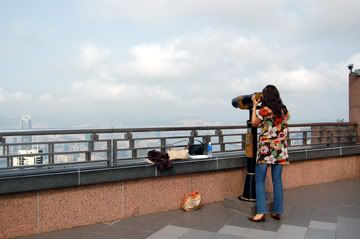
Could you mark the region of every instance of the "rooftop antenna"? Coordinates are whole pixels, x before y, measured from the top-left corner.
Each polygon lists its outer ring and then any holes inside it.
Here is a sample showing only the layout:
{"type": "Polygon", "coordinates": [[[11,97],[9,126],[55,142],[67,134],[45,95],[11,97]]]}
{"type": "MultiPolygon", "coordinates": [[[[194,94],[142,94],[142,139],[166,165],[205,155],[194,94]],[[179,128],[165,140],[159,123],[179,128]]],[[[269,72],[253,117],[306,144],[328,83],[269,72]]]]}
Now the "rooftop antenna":
{"type": "Polygon", "coordinates": [[[351,74],[353,71],[352,72],[354,64],[350,64],[349,63],[348,68],[350,71],[351,74]]]}

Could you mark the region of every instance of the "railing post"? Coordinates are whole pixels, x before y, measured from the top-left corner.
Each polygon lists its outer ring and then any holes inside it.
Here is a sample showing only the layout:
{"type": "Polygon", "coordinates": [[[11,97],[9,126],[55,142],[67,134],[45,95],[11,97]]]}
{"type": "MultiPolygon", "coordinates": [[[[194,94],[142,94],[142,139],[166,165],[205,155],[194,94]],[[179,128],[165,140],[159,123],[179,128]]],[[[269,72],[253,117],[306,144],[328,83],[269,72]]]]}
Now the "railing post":
{"type": "Polygon", "coordinates": [[[357,126],[356,126],[351,129],[350,130],[350,134],[351,142],[356,143],[358,142],[358,133],[357,126]]]}
{"type": "Polygon", "coordinates": [[[117,166],[117,149],[118,151],[117,146],[117,141],[116,139],[112,139],[112,146],[113,150],[112,159],[113,163],[112,161],[112,166],[115,167],[117,166]]]}
{"type": "Polygon", "coordinates": [[[125,140],[126,138],[129,142],[129,147],[132,152],[132,158],[136,158],[137,156],[137,150],[135,148],[135,139],[133,139],[133,136],[131,132],[127,132],[125,135],[125,140]]]}
{"type": "Polygon", "coordinates": [[[107,155],[107,163],[108,167],[111,167],[112,166],[112,162],[110,161],[112,161],[112,157],[111,152],[112,154],[111,147],[111,140],[107,139],[109,140],[106,140],[107,152],[106,151],[107,155]]]}
{"type": "Polygon", "coordinates": [[[342,142],[341,139],[343,135],[343,131],[341,128],[341,131],[339,127],[343,127],[342,126],[338,126],[336,130],[336,139],[335,143],[341,143],[342,142]]]}
{"type": "Polygon", "coordinates": [[[5,137],[4,139],[1,135],[0,138],[0,143],[2,146],[2,152],[3,150],[2,155],[6,155],[6,150],[5,141],[6,143],[5,137]]]}
{"type": "MultiPolygon", "coordinates": [[[[0,141],[2,145],[3,151],[3,155],[6,156],[4,155],[9,155],[9,145],[6,145],[6,138],[5,138],[1,136],[0,137],[0,141]]],[[[12,167],[12,158],[10,157],[8,157],[6,158],[7,162],[7,167],[9,167],[7,168],[12,167]]]]}
{"type": "Polygon", "coordinates": [[[189,145],[194,144],[194,138],[198,136],[198,134],[197,130],[193,129],[190,134],[189,141],[189,145]]]}
{"type": "Polygon", "coordinates": [[[345,136],[347,142],[352,143],[353,141],[352,130],[351,126],[349,127],[347,127],[347,129],[345,133],[346,133],[346,138],[345,136]]]}
{"type": "Polygon", "coordinates": [[[89,162],[90,160],[91,162],[91,152],[86,152],[85,155],[85,161],[89,162]]]}
{"type": "Polygon", "coordinates": [[[331,131],[328,131],[329,137],[329,144],[332,145],[334,144],[333,136],[334,138],[333,134],[333,130],[329,130],[331,131]]]}
{"type": "Polygon", "coordinates": [[[211,137],[209,136],[203,136],[203,139],[202,140],[205,144],[206,145],[205,149],[205,153],[207,156],[208,152],[208,146],[207,148],[208,145],[211,141],[211,137]]]}
{"type": "Polygon", "coordinates": [[[49,165],[53,165],[54,163],[54,143],[49,143],[48,146],[48,151],[49,165]]]}
{"type": "Polygon", "coordinates": [[[355,143],[355,145],[358,141],[358,133],[357,126],[349,128],[349,132],[350,134],[349,139],[350,137],[350,142],[355,143]]]}
{"type": "Polygon", "coordinates": [[[221,152],[225,152],[225,150],[224,137],[221,129],[217,129],[216,132],[216,136],[217,134],[219,138],[220,150],[221,152]]]}
{"type": "Polygon", "coordinates": [[[5,153],[5,137],[4,139],[1,135],[0,137],[0,142],[3,148],[3,156],[5,153]]]}
{"type": "Polygon", "coordinates": [[[135,148],[135,141],[134,139],[130,139],[129,142],[129,148],[133,149],[132,150],[132,158],[136,158],[137,156],[137,150],[135,148]]]}
{"type": "Polygon", "coordinates": [[[307,131],[303,132],[303,146],[306,146],[307,144],[307,132],[305,132],[307,131]]]}
{"type": "Polygon", "coordinates": [[[319,127],[319,144],[323,144],[323,127],[319,127]]]}
{"type": "Polygon", "coordinates": [[[91,161],[91,156],[92,152],[94,149],[94,141],[98,140],[99,138],[97,134],[96,133],[92,133],[90,139],[90,141],[88,143],[88,152],[85,153],[86,157],[86,161],[91,161]]]}
{"type": "Polygon", "coordinates": [[[160,148],[161,152],[166,153],[166,138],[161,138],[160,141],[160,148]]]}
{"type": "MultiPolygon", "coordinates": [[[[7,165],[8,167],[12,167],[13,165],[13,157],[7,157],[7,165]]],[[[6,155],[9,155],[10,150],[10,146],[8,145],[6,145],[6,155]]]]}

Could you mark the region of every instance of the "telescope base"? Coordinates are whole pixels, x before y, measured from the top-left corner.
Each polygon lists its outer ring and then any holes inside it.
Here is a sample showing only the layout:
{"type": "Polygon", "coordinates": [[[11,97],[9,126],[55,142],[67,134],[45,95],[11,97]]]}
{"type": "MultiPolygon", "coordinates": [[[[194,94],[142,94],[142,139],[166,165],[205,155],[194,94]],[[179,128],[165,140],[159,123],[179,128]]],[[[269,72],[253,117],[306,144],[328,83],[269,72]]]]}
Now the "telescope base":
{"type": "Polygon", "coordinates": [[[256,201],[256,196],[255,179],[255,173],[250,173],[248,172],[246,176],[243,192],[243,194],[238,197],[240,200],[247,201],[252,201],[252,202],[256,201]]]}

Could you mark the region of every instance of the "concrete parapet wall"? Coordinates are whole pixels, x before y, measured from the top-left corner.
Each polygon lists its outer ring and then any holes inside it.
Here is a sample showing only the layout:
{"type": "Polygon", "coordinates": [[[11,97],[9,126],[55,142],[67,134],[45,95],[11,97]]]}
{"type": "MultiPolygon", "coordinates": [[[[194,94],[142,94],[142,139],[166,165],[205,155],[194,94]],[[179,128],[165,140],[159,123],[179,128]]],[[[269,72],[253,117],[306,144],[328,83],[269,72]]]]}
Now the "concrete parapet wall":
{"type": "Polygon", "coordinates": [[[240,194],[243,187],[243,180],[245,173],[245,169],[227,170],[222,172],[194,174],[167,177],[119,182],[52,190],[46,190],[37,192],[2,195],[0,199],[0,238],[5,238],[40,233],[98,223],[118,220],[129,217],[171,210],[179,208],[182,197],[187,192],[195,190],[202,192],[204,204],[223,200],[226,195],[240,194]]]}
{"type": "MultiPolygon", "coordinates": [[[[244,167],[239,169],[225,170],[218,172],[210,172],[194,174],[189,174],[156,178],[117,182],[41,191],[27,193],[5,194],[0,197],[0,238],[7,238],[46,232],[92,224],[119,220],[129,217],[166,211],[179,208],[182,197],[187,192],[196,190],[202,192],[204,204],[223,200],[225,196],[237,196],[242,193],[246,170],[244,167]]],[[[284,168],[283,179],[285,189],[298,187],[349,178],[360,177],[360,155],[305,161],[297,161],[284,168]]],[[[270,180],[267,186],[271,192],[270,180]]]]}

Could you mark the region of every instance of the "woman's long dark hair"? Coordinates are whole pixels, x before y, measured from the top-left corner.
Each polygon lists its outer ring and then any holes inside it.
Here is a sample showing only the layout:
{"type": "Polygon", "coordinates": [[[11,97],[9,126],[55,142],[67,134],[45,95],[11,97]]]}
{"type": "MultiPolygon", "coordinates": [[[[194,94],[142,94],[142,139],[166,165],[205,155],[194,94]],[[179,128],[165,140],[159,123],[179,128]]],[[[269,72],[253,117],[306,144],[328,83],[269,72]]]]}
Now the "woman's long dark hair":
{"type": "Polygon", "coordinates": [[[263,89],[262,94],[262,98],[263,96],[262,103],[262,107],[266,106],[271,109],[272,112],[275,117],[284,117],[288,112],[287,108],[282,102],[279,91],[277,89],[274,85],[268,85],[263,89]]]}

